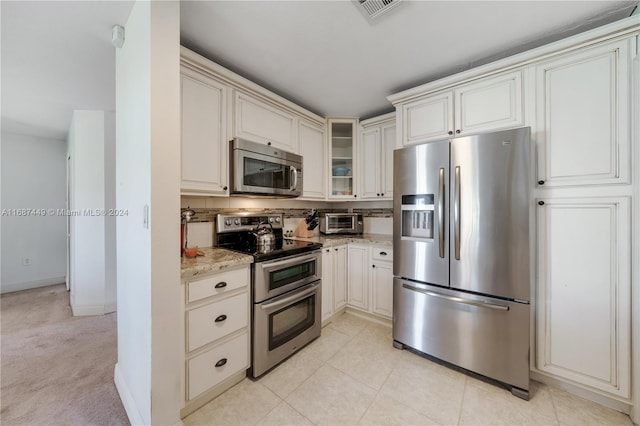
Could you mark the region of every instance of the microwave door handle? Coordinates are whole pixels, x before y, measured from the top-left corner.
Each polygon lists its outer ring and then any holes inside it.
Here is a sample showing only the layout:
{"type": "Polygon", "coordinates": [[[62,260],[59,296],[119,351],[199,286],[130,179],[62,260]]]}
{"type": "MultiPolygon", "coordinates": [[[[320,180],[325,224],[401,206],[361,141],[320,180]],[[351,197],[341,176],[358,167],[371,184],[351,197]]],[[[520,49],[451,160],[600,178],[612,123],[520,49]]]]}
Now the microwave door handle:
{"type": "Polygon", "coordinates": [[[293,182],[291,188],[289,189],[293,191],[296,190],[298,182],[298,177],[297,168],[294,166],[292,166],[291,169],[291,173],[293,177],[293,182]]]}

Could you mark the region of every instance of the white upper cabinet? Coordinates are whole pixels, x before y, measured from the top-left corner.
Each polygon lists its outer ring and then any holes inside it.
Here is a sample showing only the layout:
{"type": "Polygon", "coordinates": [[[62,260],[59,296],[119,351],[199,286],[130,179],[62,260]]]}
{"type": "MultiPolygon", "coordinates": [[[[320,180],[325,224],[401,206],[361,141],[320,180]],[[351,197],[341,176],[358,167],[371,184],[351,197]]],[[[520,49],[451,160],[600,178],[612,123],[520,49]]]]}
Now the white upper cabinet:
{"type": "Polygon", "coordinates": [[[182,153],[181,158],[182,170],[181,193],[185,195],[228,196],[229,140],[235,137],[240,137],[259,143],[269,144],[289,152],[299,153],[303,150],[307,172],[303,190],[304,198],[326,199],[326,119],[302,108],[186,48],[181,47],[182,129],[182,153]]]}
{"type": "Polygon", "coordinates": [[[308,199],[325,199],[327,194],[326,187],[326,144],[325,131],[324,127],[316,125],[306,120],[299,120],[298,135],[299,133],[299,152],[303,157],[303,192],[302,197],[308,199]]]}
{"type": "Polygon", "coordinates": [[[361,199],[393,199],[393,153],[396,143],[396,136],[395,113],[391,113],[383,116],[363,121],[360,142],[360,154],[359,158],[361,174],[359,191],[361,199]]]}
{"type": "Polygon", "coordinates": [[[340,119],[336,118],[328,120],[329,142],[329,155],[330,159],[329,164],[329,198],[334,199],[355,199],[358,197],[357,190],[357,163],[356,140],[357,120],[348,118],[340,119]]]}
{"type": "Polygon", "coordinates": [[[624,183],[629,183],[630,139],[629,105],[631,89],[629,85],[629,38],[557,57],[536,67],[537,124],[538,170],[538,184],[546,186],[563,186],[624,183]]]}
{"type": "Polygon", "coordinates": [[[189,70],[183,69],[181,77],[182,123],[181,162],[181,192],[197,194],[204,193],[211,195],[227,195],[227,166],[226,161],[220,161],[227,158],[226,121],[227,96],[228,91],[226,86],[212,79],[189,70]]]}
{"type": "Polygon", "coordinates": [[[407,145],[446,138],[453,134],[454,121],[453,116],[453,92],[449,91],[442,93],[438,93],[434,95],[429,95],[420,99],[401,105],[403,121],[403,145],[407,145]]]}
{"type": "Polygon", "coordinates": [[[374,199],[380,197],[380,180],[378,174],[380,167],[380,129],[376,127],[363,130],[361,140],[361,154],[360,158],[362,174],[360,194],[362,199],[374,199]]]}
{"type": "Polygon", "coordinates": [[[298,153],[298,144],[296,138],[296,125],[294,115],[282,109],[267,103],[247,94],[237,91],[235,95],[235,136],[271,145],[291,152],[298,153]]]}
{"type": "Polygon", "coordinates": [[[402,145],[408,145],[492,130],[519,126],[523,124],[522,71],[518,71],[482,78],[473,82],[457,86],[453,89],[426,95],[415,100],[397,105],[402,115],[402,145]]]}
{"type": "Polygon", "coordinates": [[[518,71],[502,75],[489,77],[460,87],[454,91],[455,97],[455,135],[471,134],[485,131],[519,126],[523,124],[522,75],[522,71],[518,71]]]}

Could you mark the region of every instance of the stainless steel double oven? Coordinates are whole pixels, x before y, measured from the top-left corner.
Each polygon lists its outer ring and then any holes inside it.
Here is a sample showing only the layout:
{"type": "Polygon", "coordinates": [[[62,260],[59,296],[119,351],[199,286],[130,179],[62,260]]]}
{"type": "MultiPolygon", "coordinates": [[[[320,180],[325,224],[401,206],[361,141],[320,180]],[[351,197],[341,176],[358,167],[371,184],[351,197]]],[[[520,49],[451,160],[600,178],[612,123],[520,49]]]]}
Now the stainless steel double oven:
{"type": "Polygon", "coordinates": [[[253,255],[254,261],[252,268],[252,359],[250,375],[255,378],[262,375],[308,343],[320,336],[321,326],[321,244],[290,240],[282,238],[282,214],[262,214],[241,213],[230,215],[218,215],[217,220],[216,240],[219,247],[231,249],[253,255]],[[255,246],[255,228],[264,223],[270,224],[276,237],[276,245],[270,250],[258,250],[255,246]]]}

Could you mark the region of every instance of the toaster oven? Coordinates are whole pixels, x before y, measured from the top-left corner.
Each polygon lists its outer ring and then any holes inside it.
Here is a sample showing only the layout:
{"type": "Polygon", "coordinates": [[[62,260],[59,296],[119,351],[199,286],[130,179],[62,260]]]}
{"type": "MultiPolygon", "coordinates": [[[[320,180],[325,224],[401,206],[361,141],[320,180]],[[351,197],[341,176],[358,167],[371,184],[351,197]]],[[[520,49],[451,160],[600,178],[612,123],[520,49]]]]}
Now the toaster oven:
{"type": "Polygon", "coordinates": [[[363,234],[363,218],[361,214],[353,213],[324,213],[320,218],[320,232],[323,234],[363,234]]]}

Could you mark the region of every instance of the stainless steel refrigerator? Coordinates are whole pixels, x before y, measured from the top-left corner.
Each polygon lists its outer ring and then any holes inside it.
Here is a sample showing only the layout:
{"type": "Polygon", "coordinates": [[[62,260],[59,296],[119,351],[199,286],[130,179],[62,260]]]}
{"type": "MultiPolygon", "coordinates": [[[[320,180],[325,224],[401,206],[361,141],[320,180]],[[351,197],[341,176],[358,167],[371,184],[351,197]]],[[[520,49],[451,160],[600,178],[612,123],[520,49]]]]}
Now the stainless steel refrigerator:
{"type": "Polygon", "coordinates": [[[530,159],[530,128],[526,127],[487,134],[463,137],[408,147],[394,151],[394,248],[393,331],[394,347],[407,347],[509,385],[515,395],[527,400],[529,387],[530,299],[530,159]]]}

